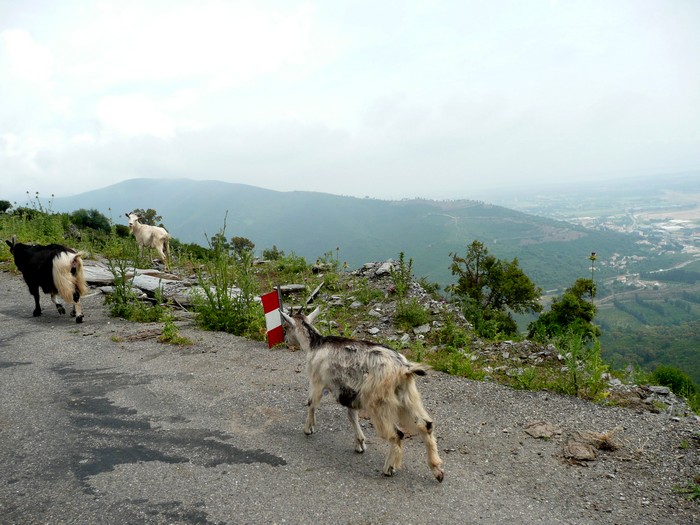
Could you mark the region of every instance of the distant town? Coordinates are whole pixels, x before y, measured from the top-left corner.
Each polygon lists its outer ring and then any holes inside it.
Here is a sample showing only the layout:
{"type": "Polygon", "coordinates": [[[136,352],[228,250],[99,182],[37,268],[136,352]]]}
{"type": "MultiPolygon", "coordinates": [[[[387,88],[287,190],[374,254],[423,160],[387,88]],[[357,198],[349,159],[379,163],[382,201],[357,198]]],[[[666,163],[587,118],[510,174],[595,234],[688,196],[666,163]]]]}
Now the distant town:
{"type": "Polygon", "coordinates": [[[692,266],[695,271],[700,271],[700,174],[689,174],[684,176],[654,178],[634,184],[619,184],[608,187],[569,187],[558,190],[553,188],[540,192],[520,193],[516,196],[503,198],[498,204],[531,214],[564,221],[594,230],[613,231],[638,236],[638,244],[647,246],[655,262],[658,258],[659,265],[655,268],[645,264],[644,280],[640,277],[639,267],[645,257],[615,253],[610,257],[598,262],[602,267],[607,265],[616,270],[617,275],[614,279],[613,288],[662,288],[662,283],[650,278],[654,273],[692,266]]]}

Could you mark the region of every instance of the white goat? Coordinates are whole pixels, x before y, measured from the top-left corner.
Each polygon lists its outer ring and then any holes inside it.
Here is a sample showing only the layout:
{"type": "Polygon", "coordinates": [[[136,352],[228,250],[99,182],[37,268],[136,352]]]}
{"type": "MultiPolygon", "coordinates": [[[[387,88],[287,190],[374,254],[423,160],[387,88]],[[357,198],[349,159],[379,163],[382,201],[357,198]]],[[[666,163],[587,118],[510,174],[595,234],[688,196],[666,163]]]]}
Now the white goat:
{"type": "Polygon", "coordinates": [[[366,449],[365,438],[358,420],[358,409],[364,409],[368,413],[379,436],[391,444],[383,469],[384,476],[392,476],[400,466],[403,454],[402,441],[405,432],[420,434],[426,448],[429,468],[438,481],[443,482],[444,473],[433,430],[433,421],[425,409],[415,383],[414,375],[425,375],[429,367],[408,360],[401,354],[387,347],[366,341],[334,336],[323,336],[311,325],[321,311],[318,307],[308,317],[302,314],[288,315],[282,311],[288,343],[297,345],[306,352],[307,374],[310,382],[307,419],[304,428],[305,434],[310,435],[315,431],[315,413],[325,389],[332,392],[338,402],[348,408],[348,416],[355,434],[355,452],[362,453],[366,449]]]}
{"type": "Polygon", "coordinates": [[[168,232],[162,227],[140,224],[138,215],[134,213],[126,213],[128,220],[128,225],[135,238],[140,249],[141,257],[145,248],[154,248],[157,250],[161,260],[168,270],[168,243],[170,236],[168,232]]]}

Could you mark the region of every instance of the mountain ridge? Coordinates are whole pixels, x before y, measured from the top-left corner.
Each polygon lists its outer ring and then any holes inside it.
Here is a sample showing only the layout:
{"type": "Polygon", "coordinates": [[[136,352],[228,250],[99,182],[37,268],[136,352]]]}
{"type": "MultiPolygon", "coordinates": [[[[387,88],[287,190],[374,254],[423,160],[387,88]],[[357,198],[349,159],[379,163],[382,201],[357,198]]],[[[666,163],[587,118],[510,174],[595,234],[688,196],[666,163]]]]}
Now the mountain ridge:
{"type": "Polygon", "coordinates": [[[547,290],[565,287],[587,272],[588,256],[593,250],[603,254],[606,247],[637,253],[641,250],[630,237],[607,232],[597,232],[564,222],[537,216],[476,200],[435,201],[427,199],[380,200],[306,191],[281,192],[244,184],[186,179],[168,180],[137,178],[69,197],[56,197],[52,204],[54,212],[70,212],[79,209],[96,209],[117,223],[125,223],[124,214],[137,208],[157,210],[171,235],[185,243],[203,244],[226,225],[225,237],[242,236],[253,241],[258,251],[275,246],[286,253],[295,253],[311,261],[330,253],[353,268],[371,261],[395,259],[402,252],[414,260],[414,272],[443,286],[453,280],[449,270],[450,253],[462,254],[473,240],[480,240],[499,258],[518,258],[522,267],[535,283],[547,290]]]}

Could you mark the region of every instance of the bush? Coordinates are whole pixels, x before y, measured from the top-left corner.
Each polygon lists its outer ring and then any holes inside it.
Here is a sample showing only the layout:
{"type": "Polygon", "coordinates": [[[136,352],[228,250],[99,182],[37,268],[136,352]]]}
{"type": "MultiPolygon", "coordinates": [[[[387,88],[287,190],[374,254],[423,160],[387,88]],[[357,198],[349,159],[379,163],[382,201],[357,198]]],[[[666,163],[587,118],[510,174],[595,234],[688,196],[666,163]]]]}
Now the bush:
{"type": "Polygon", "coordinates": [[[133,285],[133,277],[129,277],[127,271],[127,261],[120,259],[110,259],[108,263],[110,270],[114,276],[113,294],[106,296],[106,302],[110,308],[110,316],[119,317],[136,322],[157,322],[162,320],[168,311],[163,299],[160,289],[156,292],[154,304],[142,301],[134,290],[133,285]]]}
{"type": "Polygon", "coordinates": [[[408,302],[399,302],[397,305],[395,321],[399,327],[405,330],[428,323],[430,320],[430,314],[415,298],[408,302]]]}
{"type": "Polygon", "coordinates": [[[674,367],[662,365],[656,368],[652,375],[652,380],[660,385],[669,387],[674,393],[674,394],[688,398],[692,398],[698,394],[698,387],[689,375],[674,367]]]}
{"type": "MultiPolygon", "coordinates": [[[[252,252],[245,252],[233,258],[223,243],[210,244],[212,257],[195,269],[203,293],[196,298],[196,322],[205,329],[223,331],[236,335],[258,340],[263,340],[265,336],[264,314],[261,304],[255,299],[259,291],[259,285],[253,274],[253,261],[252,252]]],[[[218,234],[223,237],[224,229],[218,234]]]]}

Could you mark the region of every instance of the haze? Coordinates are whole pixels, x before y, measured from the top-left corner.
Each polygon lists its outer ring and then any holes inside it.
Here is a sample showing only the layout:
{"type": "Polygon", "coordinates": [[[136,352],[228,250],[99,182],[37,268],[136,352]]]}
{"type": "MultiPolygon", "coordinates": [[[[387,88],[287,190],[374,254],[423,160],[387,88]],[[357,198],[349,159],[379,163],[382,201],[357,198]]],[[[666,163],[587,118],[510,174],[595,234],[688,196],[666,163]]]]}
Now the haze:
{"type": "Polygon", "coordinates": [[[700,163],[700,5],[696,0],[660,1],[372,1],[63,1],[2,1],[0,12],[0,199],[23,200],[27,192],[66,197],[135,177],[213,179],[284,191],[301,190],[382,198],[474,198],[498,188],[698,170],[700,163]]]}

